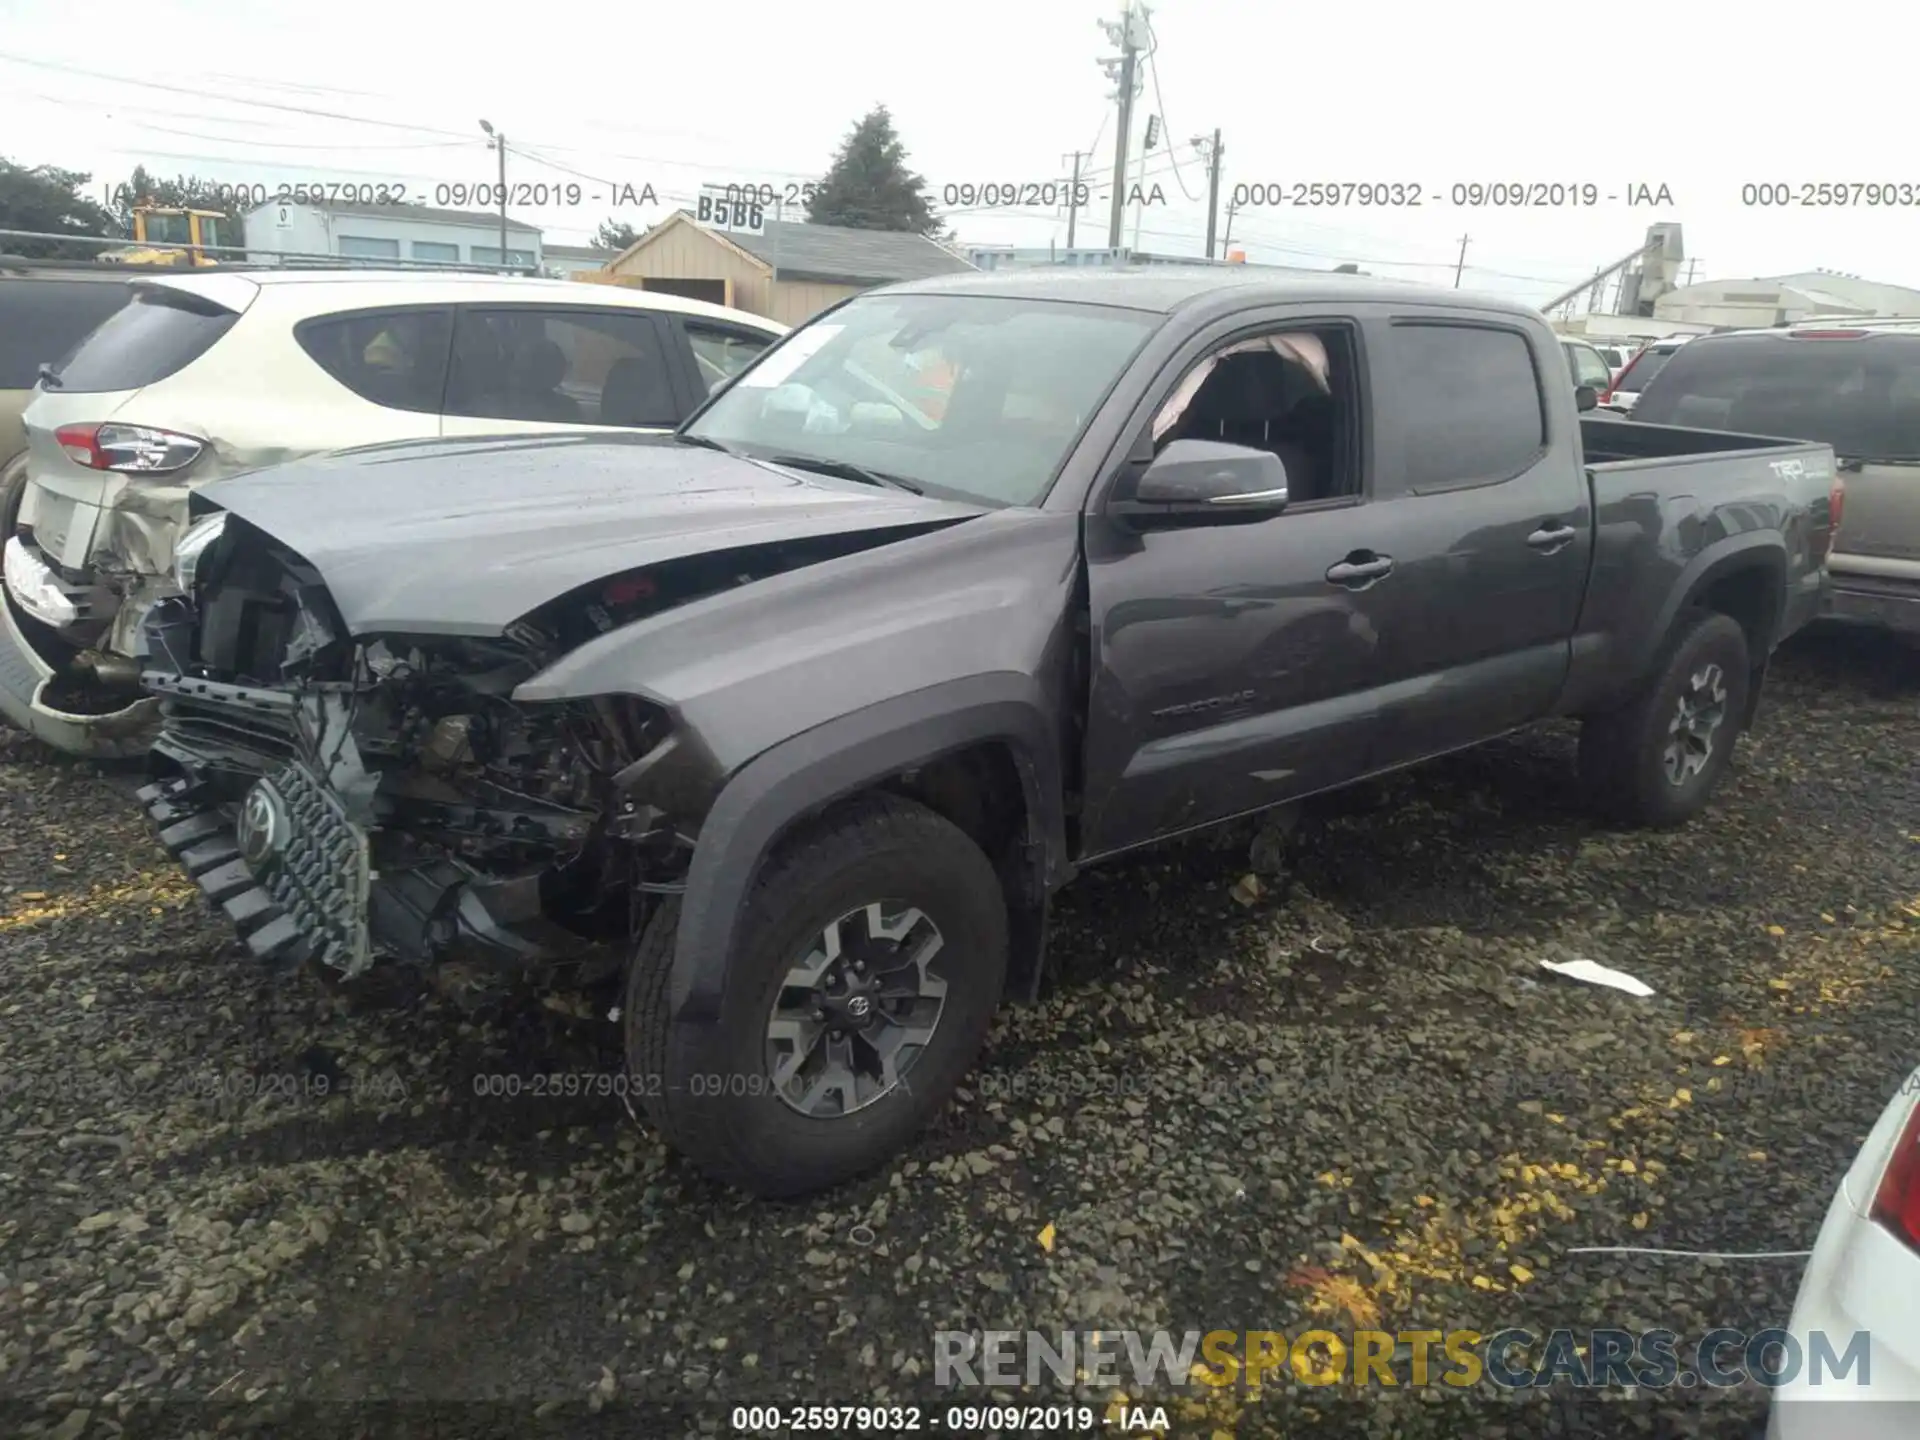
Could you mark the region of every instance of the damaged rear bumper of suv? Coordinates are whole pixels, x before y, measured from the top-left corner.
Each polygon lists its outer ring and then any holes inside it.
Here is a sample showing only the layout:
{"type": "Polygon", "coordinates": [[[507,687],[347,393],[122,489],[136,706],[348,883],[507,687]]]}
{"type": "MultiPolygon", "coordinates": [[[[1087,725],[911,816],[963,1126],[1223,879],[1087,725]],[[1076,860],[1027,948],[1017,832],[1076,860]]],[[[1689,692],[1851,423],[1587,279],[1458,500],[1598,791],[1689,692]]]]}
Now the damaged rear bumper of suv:
{"type": "MultiPolygon", "coordinates": [[[[20,600],[19,590],[38,591],[34,567],[10,540],[5,552],[6,592],[0,596],[0,713],[21,729],[60,750],[97,759],[131,759],[147,752],[158,719],[159,701],[139,691],[135,662],[89,649],[76,649],[57,640],[35,644],[37,618],[20,600]]],[[[67,587],[57,585],[53,592],[65,596],[67,587]]]]}

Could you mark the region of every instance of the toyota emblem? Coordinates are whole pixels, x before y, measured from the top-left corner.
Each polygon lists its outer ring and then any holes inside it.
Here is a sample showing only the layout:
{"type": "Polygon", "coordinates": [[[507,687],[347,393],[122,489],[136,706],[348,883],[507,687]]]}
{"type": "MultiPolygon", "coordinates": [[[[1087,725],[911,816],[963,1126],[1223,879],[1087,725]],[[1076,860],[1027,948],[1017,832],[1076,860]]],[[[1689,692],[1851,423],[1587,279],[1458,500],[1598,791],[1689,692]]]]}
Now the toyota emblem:
{"type": "Polygon", "coordinates": [[[866,1019],[872,1004],[866,995],[857,995],[850,998],[847,1003],[847,1010],[849,1015],[856,1019],[866,1019]]]}
{"type": "Polygon", "coordinates": [[[270,784],[264,780],[255,784],[243,802],[236,826],[236,838],[243,858],[250,868],[257,868],[281,849],[286,839],[287,822],[284,802],[270,784]]]}

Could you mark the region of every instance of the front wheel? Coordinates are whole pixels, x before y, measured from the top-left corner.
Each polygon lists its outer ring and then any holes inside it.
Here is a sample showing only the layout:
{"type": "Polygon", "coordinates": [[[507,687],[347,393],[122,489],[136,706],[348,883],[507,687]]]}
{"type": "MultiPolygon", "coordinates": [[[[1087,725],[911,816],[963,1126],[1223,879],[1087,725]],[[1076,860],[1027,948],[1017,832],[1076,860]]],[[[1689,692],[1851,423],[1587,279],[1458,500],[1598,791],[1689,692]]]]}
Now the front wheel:
{"type": "Polygon", "coordinates": [[[790,1196],[825,1188],[871,1169],[899,1150],[942,1108],[980,1050],[1004,984],[1009,952],[1005,903],[994,869],[970,838],[940,815],[899,797],[875,794],[812,824],[779,847],[755,885],[740,924],[718,1022],[699,1029],[671,1025],[667,994],[679,913],[677,901],[661,908],[647,927],[630,973],[624,1014],[627,1061],[636,1090],[666,1141],[715,1177],[767,1196],[790,1196]]]}
{"type": "Polygon", "coordinates": [[[1703,809],[1729,763],[1745,712],[1751,673],[1745,631],[1729,615],[1703,612],[1681,622],[1652,683],[1622,709],[1586,718],[1580,742],[1580,767],[1598,808],[1611,817],[1632,824],[1669,828],[1683,823],[1703,809]]]}

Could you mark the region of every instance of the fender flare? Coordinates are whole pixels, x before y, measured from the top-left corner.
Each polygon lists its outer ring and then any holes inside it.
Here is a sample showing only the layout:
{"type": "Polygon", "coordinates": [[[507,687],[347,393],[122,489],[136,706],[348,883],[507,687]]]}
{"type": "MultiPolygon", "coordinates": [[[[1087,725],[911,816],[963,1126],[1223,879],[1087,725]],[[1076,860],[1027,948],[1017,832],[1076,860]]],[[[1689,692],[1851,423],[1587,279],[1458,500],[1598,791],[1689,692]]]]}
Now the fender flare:
{"type": "Polygon", "coordinates": [[[1773,576],[1776,592],[1774,609],[1766,618],[1765,641],[1749,659],[1756,666],[1764,665],[1780,626],[1788,598],[1788,565],[1785,545],[1780,534],[1762,531],[1727,537],[1705,548],[1687,563],[1673,584],[1656,621],[1635,680],[1636,685],[1649,676],[1664,650],[1680,614],[1698,595],[1727,576],[1750,569],[1765,569],[1773,576]]]}
{"type": "Polygon", "coordinates": [[[1047,895],[1069,876],[1059,742],[1049,726],[1047,705],[1038,682],[1026,675],[1004,672],[950,681],[876,704],[803,732],[761,753],[728,780],[702,822],[682,901],[667,1006],[674,1023],[710,1024],[718,1019],[745,902],[767,854],[794,822],[893,774],[982,742],[1003,742],[1013,755],[1026,801],[1029,845],[1036,860],[1038,893],[1047,895]]]}

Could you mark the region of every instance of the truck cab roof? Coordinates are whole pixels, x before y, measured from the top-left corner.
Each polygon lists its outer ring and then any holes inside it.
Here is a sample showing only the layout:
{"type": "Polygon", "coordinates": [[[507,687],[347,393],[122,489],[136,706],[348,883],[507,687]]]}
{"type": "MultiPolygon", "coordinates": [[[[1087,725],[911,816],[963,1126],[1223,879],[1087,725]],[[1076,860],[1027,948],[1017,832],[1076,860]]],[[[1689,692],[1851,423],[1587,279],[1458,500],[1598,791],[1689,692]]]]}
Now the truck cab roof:
{"type": "Polygon", "coordinates": [[[1541,322],[1535,309],[1507,298],[1417,283],[1332,272],[1277,272],[1224,267],[1149,266],[1090,269],[1055,267],[967,273],[917,280],[886,287],[886,293],[975,295],[1111,306],[1165,314],[1196,309],[1232,309],[1312,301],[1336,301],[1344,304],[1421,302],[1493,311],[1541,322]]]}

